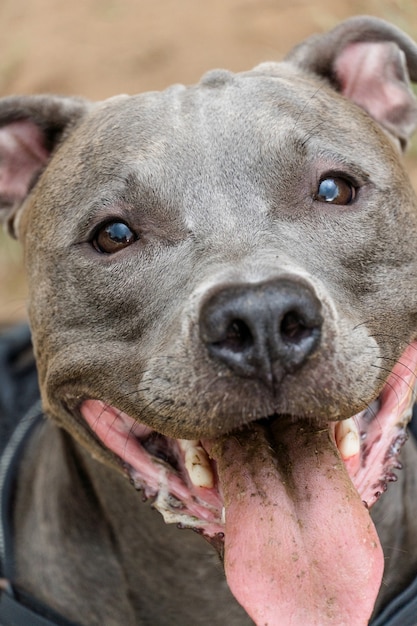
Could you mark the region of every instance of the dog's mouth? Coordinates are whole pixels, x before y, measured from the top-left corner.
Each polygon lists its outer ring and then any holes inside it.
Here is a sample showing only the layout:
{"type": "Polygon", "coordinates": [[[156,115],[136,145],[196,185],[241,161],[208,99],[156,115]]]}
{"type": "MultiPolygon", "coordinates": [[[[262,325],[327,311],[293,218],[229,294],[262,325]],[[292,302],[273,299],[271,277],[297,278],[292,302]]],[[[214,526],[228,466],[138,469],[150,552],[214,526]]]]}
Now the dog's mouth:
{"type": "Polygon", "coordinates": [[[169,439],[100,400],[85,400],[80,412],[100,441],[118,456],[134,484],[163,516],[165,521],[200,532],[224,553],[225,571],[231,590],[257,624],[367,624],[382,578],[383,560],[380,544],[368,510],[395,477],[394,470],[402,468],[397,456],[407,436],[406,432],[417,390],[417,345],[416,341],[406,349],[390,374],[378,398],[363,411],[344,421],[316,424],[311,420],[275,415],[250,424],[238,431],[213,440],[192,441],[169,439]]]}

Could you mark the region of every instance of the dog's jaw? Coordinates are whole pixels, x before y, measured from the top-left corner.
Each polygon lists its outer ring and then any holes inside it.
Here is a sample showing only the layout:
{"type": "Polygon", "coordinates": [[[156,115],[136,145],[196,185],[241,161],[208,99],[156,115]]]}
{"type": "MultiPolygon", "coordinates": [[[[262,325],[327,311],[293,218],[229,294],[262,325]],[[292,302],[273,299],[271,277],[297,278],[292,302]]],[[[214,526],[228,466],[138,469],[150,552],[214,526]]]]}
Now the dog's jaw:
{"type": "Polygon", "coordinates": [[[153,506],[163,514],[165,520],[200,532],[224,554],[226,575],[232,591],[256,623],[288,623],[291,614],[298,624],[305,623],[305,615],[313,624],[364,624],[364,616],[370,616],[381,581],[383,562],[379,540],[367,511],[395,477],[392,470],[400,468],[398,453],[406,437],[405,427],[410,418],[417,387],[417,341],[408,346],[391,373],[378,399],[367,409],[347,420],[326,425],[282,416],[261,420],[214,440],[192,441],[168,439],[99,400],[86,400],[81,407],[82,415],[99,440],[117,455],[135,486],[153,500],[153,506]],[[293,580],[299,580],[299,594],[294,598],[293,580]],[[359,580],[359,589],[352,591],[351,580],[359,580]],[[350,581],[345,595],[343,581],[350,581]],[[355,593],[355,602],[351,601],[351,593],[355,593]]]}

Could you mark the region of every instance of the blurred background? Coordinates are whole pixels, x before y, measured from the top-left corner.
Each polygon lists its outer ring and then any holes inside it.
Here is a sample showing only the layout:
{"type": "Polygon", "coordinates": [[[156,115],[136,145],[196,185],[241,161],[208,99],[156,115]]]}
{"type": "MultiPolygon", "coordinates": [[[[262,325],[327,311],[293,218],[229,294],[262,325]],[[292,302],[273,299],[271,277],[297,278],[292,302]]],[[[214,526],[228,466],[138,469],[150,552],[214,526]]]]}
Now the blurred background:
{"type": "MultiPolygon", "coordinates": [[[[356,14],[370,14],[388,19],[417,40],[417,3],[413,0],[117,0],[72,0],[66,3],[55,0],[0,0],[0,95],[42,93],[75,94],[97,100],[119,93],[132,93],[163,88],[174,82],[193,83],[207,70],[217,67],[240,71],[266,60],[278,60],[295,44],[312,33],[327,30],[343,19],[356,14]]],[[[19,245],[0,232],[0,324],[24,319],[26,314],[26,288],[19,245]]],[[[417,141],[409,149],[406,161],[409,173],[417,190],[417,141]]]]}

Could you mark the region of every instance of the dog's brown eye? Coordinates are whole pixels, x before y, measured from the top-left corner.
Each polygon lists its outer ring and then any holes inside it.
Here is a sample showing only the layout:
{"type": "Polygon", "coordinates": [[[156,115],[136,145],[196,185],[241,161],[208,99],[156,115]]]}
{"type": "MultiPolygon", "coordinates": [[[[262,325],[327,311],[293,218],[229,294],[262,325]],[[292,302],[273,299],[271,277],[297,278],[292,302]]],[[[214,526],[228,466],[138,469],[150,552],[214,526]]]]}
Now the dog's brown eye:
{"type": "Polygon", "coordinates": [[[110,222],[103,226],[96,233],[93,242],[94,247],[100,252],[108,254],[114,253],[134,243],[138,238],[136,234],[123,222],[110,222]]]}
{"type": "Polygon", "coordinates": [[[324,202],[339,205],[349,205],[355,198],[356,194],[356,190],[352,183],[344,178],[336,177],[332,178],[330,177],[322,180],[319,185],[315,199],[320,202],[324,202]]]}

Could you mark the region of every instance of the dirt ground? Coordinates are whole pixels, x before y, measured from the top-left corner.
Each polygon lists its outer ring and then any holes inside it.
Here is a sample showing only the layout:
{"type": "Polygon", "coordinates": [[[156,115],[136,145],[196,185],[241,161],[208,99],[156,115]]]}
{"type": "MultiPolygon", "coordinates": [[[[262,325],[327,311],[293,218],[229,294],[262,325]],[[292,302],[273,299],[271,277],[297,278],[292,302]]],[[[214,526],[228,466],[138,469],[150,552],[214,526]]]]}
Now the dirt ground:
{"type": "MultiPolygon", "coordinates": [[[[247,69],[261,61],[281,58],[293,45],[313,32],[326,30],[348,16],[364,13],[385,17],[417,39],[417,6],[413,0],[145,0],[72,0],[66,3],[55,0],[0,0],[0,95],[43,93],[75,94],[98,100],[119,93],[132,93],[163,88],[174,82],[193,83],[208,69],[223,67],[236,71],[247,69]]],[[[26,291],[19,246],[2,235],[0,241],[0,322],[25,318],[25,297],[26,291]]],[[[415,145],[411,148],[407,161],[410,174],[417,185],[417,149],[415,145]]]]}

